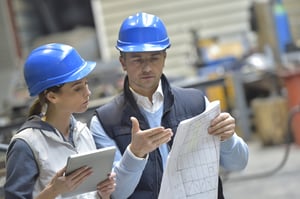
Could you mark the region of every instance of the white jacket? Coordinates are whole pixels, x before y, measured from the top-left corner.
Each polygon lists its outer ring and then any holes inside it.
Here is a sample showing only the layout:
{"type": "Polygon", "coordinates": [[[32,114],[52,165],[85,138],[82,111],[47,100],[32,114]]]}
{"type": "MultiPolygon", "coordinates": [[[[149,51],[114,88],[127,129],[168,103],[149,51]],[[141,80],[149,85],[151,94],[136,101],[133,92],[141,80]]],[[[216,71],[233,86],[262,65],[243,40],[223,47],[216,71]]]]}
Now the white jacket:
{"type": "MultiPolygon", "coordinates": [[[[23,139],[30,147],[34,155],[39,168],[39,177],[35,184],[33,195],[34,199],[40,191],[41,192],[50,181],[55,174],[66,165],[66,162],[69,155],[79,153],[95,150],[96,148],[93,138],[86,124],[82,123],[76,120],[74,123],[73,139],[75,147],[74,147],[69,143],[65,141],[60,133],[56,129],[56,132],[39,129],[28,128],[22,131],[15,135],[12,139],[17,139],[15,138],[23,139]]],[[[98,198],[96,192],[91,192],[72,197],[68,197],[68,199],[89,199],[98,198]]],[[[56,199],[60,199],[63,197],[60,196],[56,199]]]]}

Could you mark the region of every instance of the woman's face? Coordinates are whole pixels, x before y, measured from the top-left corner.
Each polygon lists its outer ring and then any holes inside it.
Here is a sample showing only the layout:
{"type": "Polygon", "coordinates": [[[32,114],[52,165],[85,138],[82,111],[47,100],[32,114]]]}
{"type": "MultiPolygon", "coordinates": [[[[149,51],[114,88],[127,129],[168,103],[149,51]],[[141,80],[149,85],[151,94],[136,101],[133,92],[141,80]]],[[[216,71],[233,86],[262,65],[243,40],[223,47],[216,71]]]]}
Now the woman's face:
{"type": "Polygon", "coordinates": [[[51,92],[51,97],[48,96],[48,100],[52,103],[57,111],[62,111],[68,113],[79,113],[83,112],[87,110],[89,101],[89,97],[91,93],[88,87],[88,83],[87,78],[83,78],[83,79],[68,83],[66,83],[60,88],[58,92],[51,92]]]}

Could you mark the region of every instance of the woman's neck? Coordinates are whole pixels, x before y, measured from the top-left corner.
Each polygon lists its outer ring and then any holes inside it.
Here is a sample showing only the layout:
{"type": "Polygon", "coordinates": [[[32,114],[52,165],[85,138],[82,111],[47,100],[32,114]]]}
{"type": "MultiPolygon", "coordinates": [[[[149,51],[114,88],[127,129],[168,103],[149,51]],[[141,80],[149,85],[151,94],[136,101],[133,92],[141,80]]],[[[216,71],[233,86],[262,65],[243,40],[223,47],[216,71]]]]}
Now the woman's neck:
{"type": "Polygon", "coordinates": [[[46,114],[46,119],[45,121],[52,125],[54,127],[66,138],[69,136],[70,120],[71,115],[61,115],[55,114],[57,115],[46,114]]]}

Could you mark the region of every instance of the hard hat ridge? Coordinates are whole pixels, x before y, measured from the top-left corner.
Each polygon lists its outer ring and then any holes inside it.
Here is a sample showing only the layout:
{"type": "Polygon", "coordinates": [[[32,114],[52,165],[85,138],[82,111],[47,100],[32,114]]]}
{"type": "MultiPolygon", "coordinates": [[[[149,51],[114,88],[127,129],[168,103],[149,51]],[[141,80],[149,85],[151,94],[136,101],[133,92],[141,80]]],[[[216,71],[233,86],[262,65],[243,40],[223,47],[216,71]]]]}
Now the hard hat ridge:
{"type": "Polygon", "coordinates": [[[163,50],[171,46],[169,39],[166,28],[164,24],[160,18],[154,15],[142,12],[140,12],[135,15],[131,16],[124,20],[120,28],[119,35],[117,42],[116,48],[123,52],[140,52],[159,51],[163,50]]]}

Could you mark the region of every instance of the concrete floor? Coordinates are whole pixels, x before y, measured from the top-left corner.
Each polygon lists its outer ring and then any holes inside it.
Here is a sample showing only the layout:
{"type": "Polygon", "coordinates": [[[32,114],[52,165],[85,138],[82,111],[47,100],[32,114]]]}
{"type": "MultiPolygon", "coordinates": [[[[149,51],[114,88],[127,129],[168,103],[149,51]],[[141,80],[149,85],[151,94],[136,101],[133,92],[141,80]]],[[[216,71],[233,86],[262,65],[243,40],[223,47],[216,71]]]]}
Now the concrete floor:
{"type": "Polygon", "coordinates": [[[286,162],[280,169],[276,169],[281,163],[285,155],[286,145],[267,146],[269,147],[262,146],[259,142],[250,142],[249,144],[250,153],[248,165],[246,169],[241,172],[235,173],[230,173],[229,175],[225,175],[223,181],[225,198],[228,199],[300,199],[300,145],[292,144],[290,146],[286,162]],[[271,172],[275,170],[277,172],[271,172]]]}

